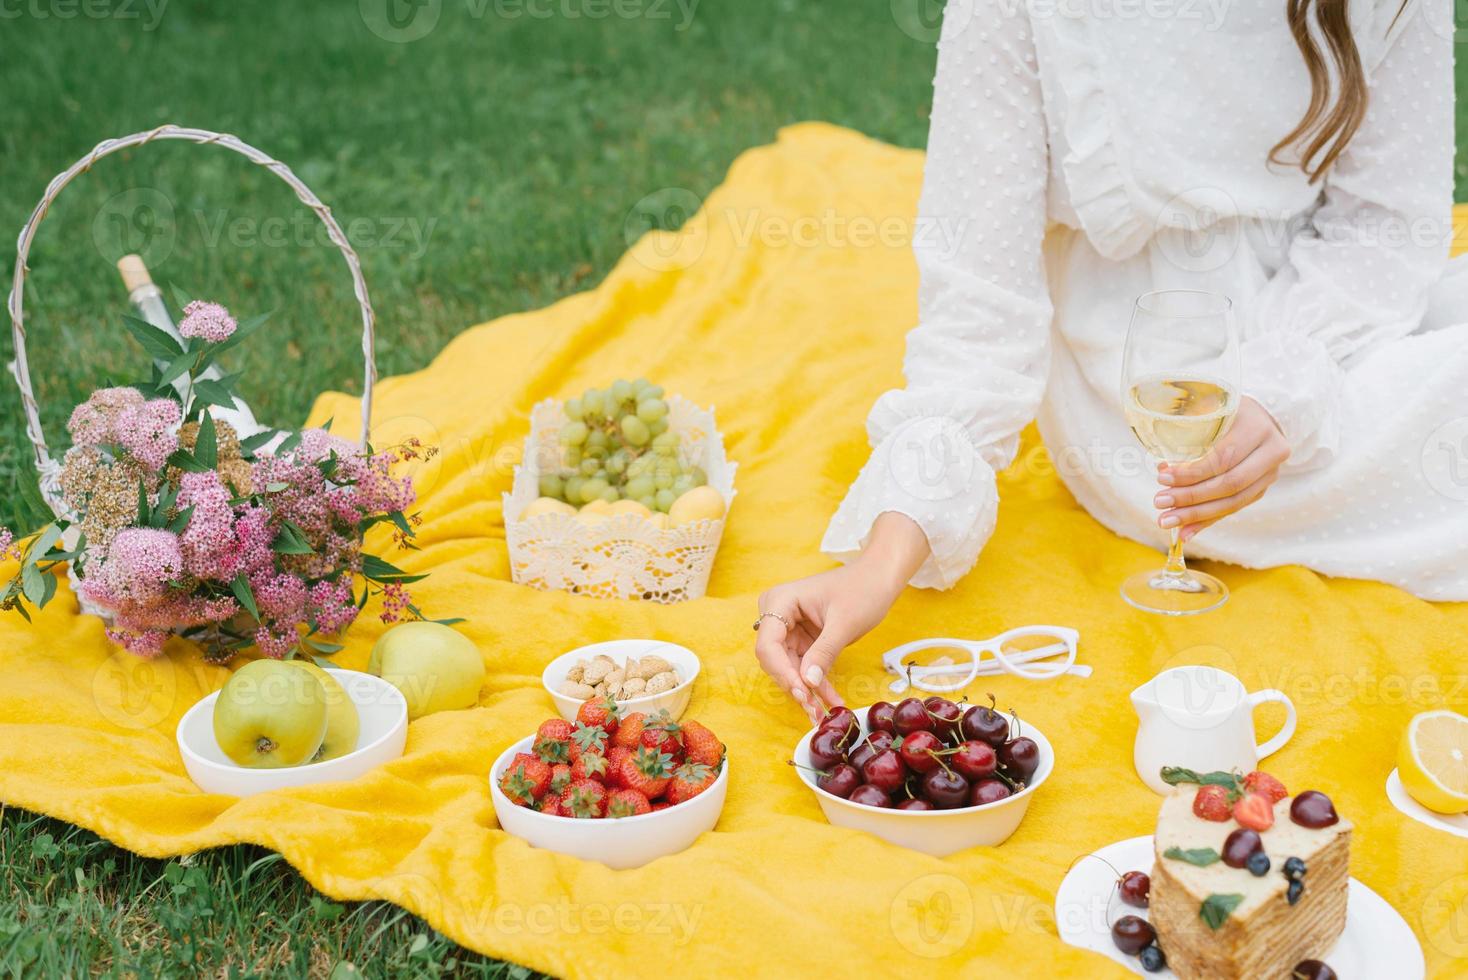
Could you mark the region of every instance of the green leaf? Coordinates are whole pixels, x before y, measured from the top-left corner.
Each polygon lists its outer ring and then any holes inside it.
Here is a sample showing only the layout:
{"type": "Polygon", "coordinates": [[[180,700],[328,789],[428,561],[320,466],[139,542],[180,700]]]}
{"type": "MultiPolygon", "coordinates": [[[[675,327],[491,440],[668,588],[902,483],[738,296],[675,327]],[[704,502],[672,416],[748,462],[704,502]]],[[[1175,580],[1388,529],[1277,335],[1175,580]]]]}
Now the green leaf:
{"type": "Polygon", "coordinates": [[[244,573],[238,573],[230,585],[232,593],[243,608],[258,622],[259,618],[258,609],[249,582],[244,573]]]}
{"type": "Polygon", "coordinates": [[[427,575],[412,575],[398,568],[380,557],[369,554],[362,554],[362,573],[365,578],[375,581],[407,584],[425,579],[427,575]]]}
{"type": "Polygon", "coordinates": [[[273,310],[246,319],[239,322],[234,334],[214,347],[209,356],[217,355],[239,345],[262,327],[273,316],[273,310]]]}
{"type": "Polygon", "coordinates": [[[279,554],[295,555],[312,554],[315,552],[305,539],[303,532],[289,521],[284,521],[272,546],[273,551],[279,554]]]}
{"type": "Polygon", "coordinates": [[[1182,861],[1200,867],[1205,867],[1220,861],[1220,854],[1212,848],[1195,848],[1185,850],[1175,846],[1164,851],[1164,857],[1182,861]]]}
{"type": "Polygon", "coordinates": [[[1220,785],[1235,793],[1241,792],[1242,784],[1239,776],[1235,773],[1219,771],[1200,773],[1181,767],[1162,767],[1160,774],[1163,781],[1171,786],[1180,783],[1191,783],[1203,785],[1220,785]]]}
{"type": "Polygon", "coordinates": [[[409,538],[415,537],[415,532],[409,522],[401,511],[394,511],[387,515],[387,516],[404,535],[409,538]]]}
{"type": "Polygon", "coordinates": [[[277,435],[277,430],[267,428],[261,432],[244,439],[240,440],[240,448],[244,451],[251,452],[262,447],[277,435]]]}
{"type": "Polygon", "coordinates": [[[181,534],[187,527],[194,511],[194,505],[190,505],[177,513],[177,515],[167,524],[167,530],[175,534],[181,534]]]}
{"type": "Polygon", "coordinates": [[[303,638],[302,642],[306,645],[319,652],[328,654],[338,652],[344,648],[342,644],[334,643],[327,641],[312,638],[308,636],[303,638]]]}
{"type": "Polygon", "coordinates": [[[170,283],[170,290],[181,315],[184,309],[192,302],[194,298],[179,286],[175,283],[170,283]]]}
{"type": "Polygon", "coordinates": [[[318,666],[324,669],[337,667],[339,665],[324,657],[312,656],[310,659],[318,666]]]}
{"type": "Polygon", "coordinates": [[[228,389],[217,381],[209,379],[195,381],[192,390],[195,397],[211,405],[224,408],[233,408],[235,404],[233,396],[228,389]]]}
{"type": "Polygon", "coordinates": [[[177,450],[166,459],[168,466],[188,472],[208,472],[211,468],[205,466],[185,450],[177,450]]]}
{"type": "Polygon", "coordinates": [[[277,454],[282,455],[289,453],[299,446],[302,440],[302,431],[296,430],[289,435],[282,442],[277,449],[277,454]]]}
{"type": "Polygon", "coordinates": [[[150,526],[150,505],[148,499],[146,484],[140,479],[139,484],[138,507],[138,514],[137,523],[141,526],[150,526]]]}
{"type": "Polygon", "coordinates": [[[206,470],[213,470],[218,464],[217,446],[217,429],[211,414],[206,412],[202,415],[194,449],[194,456],[206,470]]]}
{"type": "Polygon", "coordinates": [[[189,352],[181,353],[155,374],[153,384],[155,392],[170,388],[172,382],[187,373],[194,361],[194,355],[189,352]]]}
{"type": "Polygon", "coordinates": [[[1200,908],[1200,916],[1211,929],[1216,931],[1226,922],[1229,916],[1243,900],[1244,896],[1238,893],[1219,894],[1215,893],[1206,898],[1200,908]]]}
{"type": "Polygon", "coordinates": [[[46,589],[44,580],[48,577],[34,564],[28,563],[22,567],[22,586],[25,597],[38,607],[44,604],[46,589]]]}
{"type": "Polygon", "coordinates": [[[60,538],[62,533],[61,527],[53,523],[46,526],[39,534],[34,544],[28,551],[27,561],[33,562],[45,555],[60,538]]]}
{"type": "Polygon", "coordinates": [[[46,573],[43,577],[43,584],[44,590],[41,598],[37,605],[43,607],[53,598],[57,590],[57,580],[55,575],[46,573]]]}
{"type": "Polygon", "coordinates": [[[150,356],[169,364],[184,351],[181,345],[168,333],[137,317],[130,315],[124,315],[124,325],[150,356]]]}

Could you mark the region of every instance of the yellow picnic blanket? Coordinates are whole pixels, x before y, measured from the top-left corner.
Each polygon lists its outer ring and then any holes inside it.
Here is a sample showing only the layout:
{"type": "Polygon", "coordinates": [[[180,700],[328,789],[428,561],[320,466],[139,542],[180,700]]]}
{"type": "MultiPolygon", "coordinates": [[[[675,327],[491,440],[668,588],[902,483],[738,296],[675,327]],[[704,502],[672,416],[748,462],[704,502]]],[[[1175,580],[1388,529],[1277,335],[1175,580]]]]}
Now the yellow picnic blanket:
{"type": "MultiPolygon", "coordinates": [[[[992,691],[1048,733],[1060,760],[1016,835],[1004,845],[938,860],[830,826],[786,762],[807,722],[756,668],[750,628],[761,589],[830,566],[816,549],[827,519],[867,456],[863,418],[878,393],[899,383],[904,332],[915,322],[915,269],[907,248],[923,157],[825,124],[804,124],[741,156],[681,233],[644,236],[595,291],[465,331],[425,371],[382,381],[374,425],[379,444],[411,432],[443,448],[420,473],[423,549],[400,558],[406,569],[433,573],[417,596],[434,615],[462,615],[490,670],[478,709],[432,715],[411,725],[405,757],[357,781],[240,799],[201,794],[186,777],[172,735],[180,714],[227,676],[181,646],[152,663],[115,650],[66,592],[32,625],[0,618],[0,801],[79,823],[136,852],[159,856],[248,841],[280,851],[315,887],[340,900],[383,898],[412,910],[463,945],[564,977],[886,975],[911,966],[933,975],[977,975],[981,963],[1006,976],[1123,976],[1121,969],[1057,939],[1053,893],[1076,855],[1153,829],[1159,800],[1133,774],[1131,688],[1168,666],[1201,661],[1229,667],[1251,688],[1283,688],[1300,708],[1300,732],[1269,766],[1291,789],[1324,788],[1356,825],[1352,872],[1394,905],[1419,935],[1433,975],[1468,974],[1468,842],[1408,820],[1390,806],[1383,791],[1400,731],[1416,710],[1468,704],[1464,651],[1468,607],[1425,603],[1387,585],[1327,579],[1296,566],[1258,572],[1210,565],[1234,590],[1223,610],[1181,622],[1137,613],[1120,601],[1117,583],[1159,555],[1104,531],[1064,490],[1033,435],[1002,483],[999,527],[978,568],[952,592],[907,591],[886,624],[844,655],[834,679],[851,703],[868,704],[884,693],[879,652],[918,636],[986,637],[1013,625],[1054,622],[1078,627],[1093,676],[1040,683],[1007,677],[977,683],[971,695],[992,691]],[[535,401],[640,374],[715,410],[731,457],[739,462],[736,497],[707,598],[672,607],[537,592],[511,584],[500,505],[535,401]],[[535,850],[498,829],[485,775],[496,755],[554,712],[538,678],[549,658],[586,642],[646,635],[685,643],[705,660],[690,710],[729,744],[729,798],[719,826],[682,854],[627,872],[535,850]]],[[[360,668],[383,626],[368,614],[349,632],[340,663],[360,668]]],[[[352,399],[324,395],[312,418],[353,419],[352,399]]],[[[1262,739],[1280,723],[1266,708],[1258,715],[1262,739]]],[[[687,207],[690,192],[668,191],[667,201],[687,207]]]]}

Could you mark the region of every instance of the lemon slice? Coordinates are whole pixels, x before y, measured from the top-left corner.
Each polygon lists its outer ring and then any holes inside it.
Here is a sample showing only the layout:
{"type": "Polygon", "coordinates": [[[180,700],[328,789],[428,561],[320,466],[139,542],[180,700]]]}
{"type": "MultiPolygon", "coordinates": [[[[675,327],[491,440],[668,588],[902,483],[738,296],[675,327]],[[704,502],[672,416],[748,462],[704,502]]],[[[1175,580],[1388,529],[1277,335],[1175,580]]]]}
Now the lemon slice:
{"type": "Polygon", "coordinates": [[[1403,736],[1398,753],[1399,777],[1410,796],[1428,809],[1445,814],[1468,813],[1468,717],[1446,710],[1419,713],[1411,721],[1403,736]]]}

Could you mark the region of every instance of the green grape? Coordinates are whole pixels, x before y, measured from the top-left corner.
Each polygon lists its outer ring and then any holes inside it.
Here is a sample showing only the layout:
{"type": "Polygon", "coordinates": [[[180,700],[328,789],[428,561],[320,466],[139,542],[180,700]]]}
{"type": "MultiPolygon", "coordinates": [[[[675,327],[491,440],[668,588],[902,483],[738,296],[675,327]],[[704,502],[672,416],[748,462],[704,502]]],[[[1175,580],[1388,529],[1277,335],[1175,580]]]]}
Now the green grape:
{"type": "Polygon", "coordinates": [[[579,467],[582,459],[582,451],[578,448],[569,448],[564,450],[562,459],[564,466],[573,469],[579,467]]]}
{"type": "Polygon", "coordinates": [[[606,407],[604,394],[600,390],[594,388],[586,390],[581,399],[585,415],[595,417],[604,416],[606,407]]]}
{"type": "Polygon", "coordinates": [[[630,445],[637,447],[645,446],[652,437],[645,422],[635,415],[629,415],[622,418],[620,427],[624,438],[630,445]]]}
{"type": "Polygon", "coordinates": [[[649,398],[639,402],[637,406],[637,416],[645,422],[652,423],[664,418],[668,412],[668,406],[663,400],[656,398],[649,398]]]}
{"type": "Polygon", "coordinates": [[[649,429],[653,436],[658,436],[668,431],[669,427],[668,420],[666,417],[649,424],[649,429]]]}
{"type": "Polygon", "coordinates": [[[679,446],[679,440],[676,433],[665,431],[652,439],[652,445],[655,452],[659,455],[665,457],[672,457],[677,454],[679,446]]]}
{"type": "Polygon", "coordinates": [[[650,493],[646,495],[632,498],[636,500],[650,511],[656,510],[656,502],[655,493],[650,493]]]}
{"type": "Polygon", "coordinates": [[[569,503],[578,504],[581,499],[581,489],[585,479],[579,475],[573,475],[565,480],[564,487],[564,500],[569,503]]]}
{"type": "Polygon", "coordinates": [[[585,446],[589,448],[597,448],[604,449],[608,448],[610,444],[610,440],[606,432],[599,429],[590,431],[585,441],[585,446]]]}
{"type": "Polygon", "coordinates": [[[693,466],[688,470],[688,474],[692,477],[694,486],[702,486],[707,484],[707,476],[704,470],[698,466],[693,466]]]}
{"type": "Polygon", "coordinates": [[[653,462],[653,458],[648,456],[638,456],[629,462],[626,473],[629,479],[641,476],[649,472],[653,462]]]}
{"type": "Polygon", "coordinates": [[[671,472],[659,472],[654,478],[654,484],[658,491],[670,490],[674,483],[675,477],[671,472]]]}
{"type": "Polygon", "coordinates": [[[645,475],[638,475],[627,480],[625,487],[626,495],[633,499],[640,499],[645,496],[652,496],[657,489],[653,477],[645,475]]]}
{"type": "Polygon", "coordinates": [[[599,477],[593,477],[585,481],[580,488],[580,498],[582,503],[589,503],[600,497],[610,488],[607,482],[599,477]]]}
{"type": "Polygon", "coordinates": [[[564,482],[558,474],[551,473],[541,475],[539,479],[539,491],[541,496],[563,499],[564,489],[564,482]]]}
{"type": "Polygon", "coordinates": [[[582,421],[584,410],[580,398],[572,398],[567,401],[564,406],[564,411],[567,418],[573,421],[582,421]]]}
{"type": "Polygon", "coordinates": [[[560,432],[560,442],[566,446],[580,446],[588,440],[589,430],[583,422],[573,421],[564,426],[560,432]]]}
{"type": "Polygon", "coordinates": [[[600,498],[608,503],[617,503],[621,498],[621,493],[614,487],[610,487],[601,494],[600,498]]]}
{"type": "Polygon", "coordinates": [[[644,393],[644,397],[649,398],[662,398],[664,394],[664,390],[662,386],[654,384],[649,384],[644,393]]]}
{"type": "Polygon", "coordinates": [[[605,468],[608,473],[612,475],[617,476],[624,474],[628,464],[629,458],[625,449],[619,449],[610,455],[607,459],[605,464],[605,468]]]}
{"type": "Polygon", "coordinates": [[[611,394],[614,401],[620,403],[624,403],[630,401],[634,396],[634,389],[632,383],[624,380],[616,380],[611,387],[611,394]]]}
{"type": "Polygon", "coordinates": [[[675,478],[671,488],[673,492],[676,496],[681,496],[691,490],[695,485],[691,476],[686,473],[675,478]]]}
{"type": "Polygon", "coordinates": [[[592,458],[585,458],[580,465],[580,473],[586,477],[592,477],[599,473],[602,468],[601,460],[592,458]]]}
{"type": "Polygon", "coordinates": [[[641,377],[633,381],[633,388],[638,397],[641,398],[646,390],[651,387],[651,382],[646,379],[641,377]]]}
{"type": "Polygon", "coordinates": [[[655,500],[656,509],[662,512],[666,513],[675,501],[676,497],[671,489],[659,489],[656,495],[655,500]]]}

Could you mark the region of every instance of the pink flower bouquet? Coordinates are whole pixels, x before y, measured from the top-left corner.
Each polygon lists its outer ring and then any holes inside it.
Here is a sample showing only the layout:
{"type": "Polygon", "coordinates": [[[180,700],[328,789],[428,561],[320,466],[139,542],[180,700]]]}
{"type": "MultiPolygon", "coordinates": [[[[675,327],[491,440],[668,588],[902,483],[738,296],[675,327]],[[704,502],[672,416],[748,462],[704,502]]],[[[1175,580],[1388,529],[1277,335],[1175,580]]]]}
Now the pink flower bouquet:
{"type": "Polygon", "coordinates": [[[149,381],[132,386],[99,389],[73,411],[67,426],[74,444],[65,456],[60,485],[68,513],[20,546],[0,527],[0,551],[20,561],[19,572],[0,592],[0,607],[29,616],[25,603],[43,607],[55,593],[54,567],[72,561],[82,599],[110,614],[109,637],[135,654],[155,657],[171,635],[198,642],[209,660],[223,663],[248,646],[277,659],[305,650],[329,654],[340,647],[322,638],[345,630],[373,595],[381,596],[383,621],[422,617],[406,588],[419,578],[362,549],[366,530],[389,523],[396,546],[409,549],[418,517],[407,512],[416,500],[412,481],[393,474],[394,464],[433,455],[415,440],[386,450],[365,449],[317,428],[291,434],[267,430],[242,440],[230,425],[211,416],[211,407],[234,407],[230,379],[208,370],[218,356],[265,322],[263,317],[239,325],[219,304],[190,302],[178,330],[183,340],[131,317],[127,327],[158,362],[149,381]],[[62,543],[75,528],[75,545],[62,543]]]}

